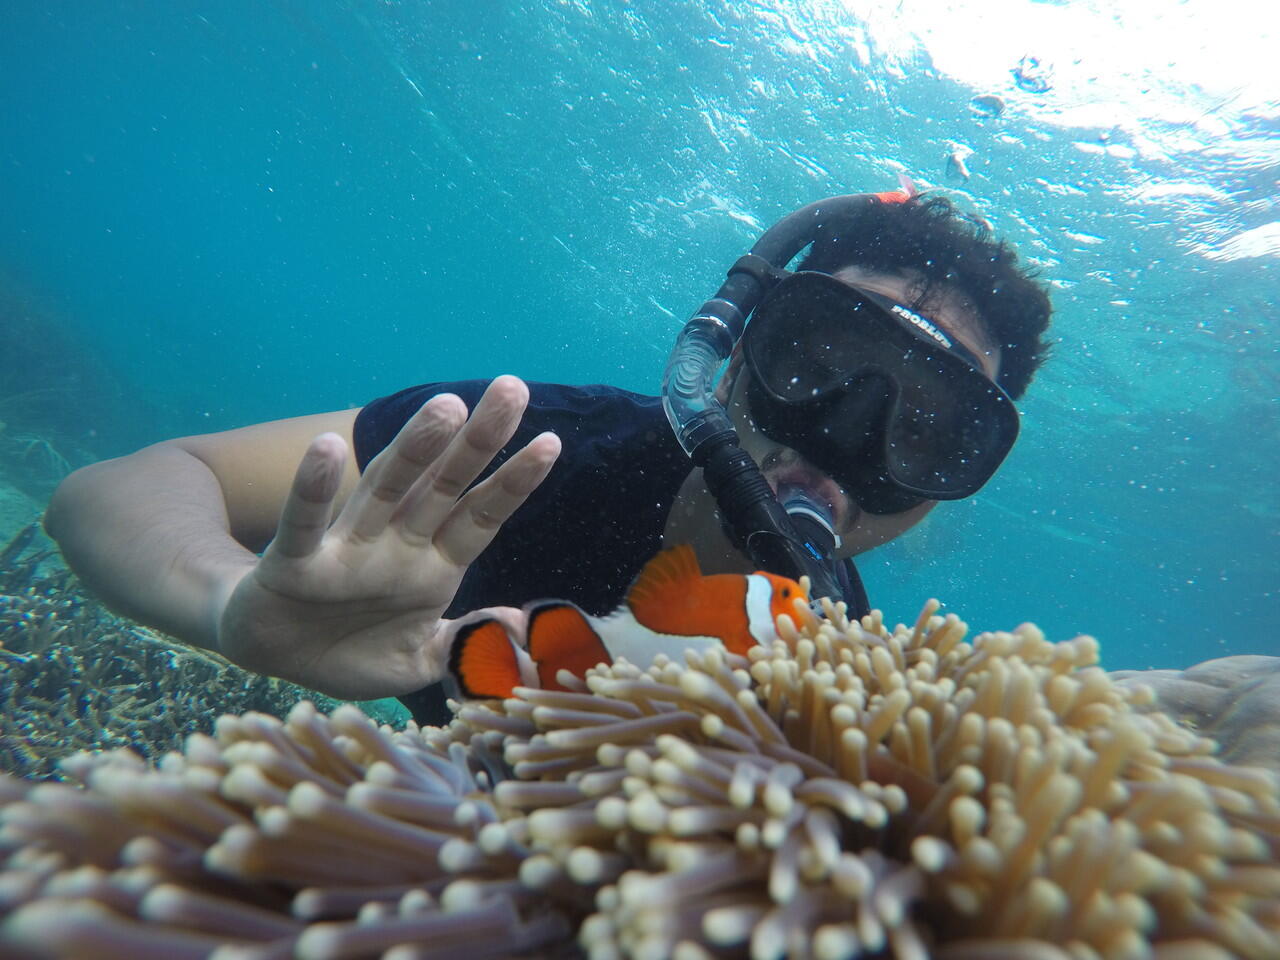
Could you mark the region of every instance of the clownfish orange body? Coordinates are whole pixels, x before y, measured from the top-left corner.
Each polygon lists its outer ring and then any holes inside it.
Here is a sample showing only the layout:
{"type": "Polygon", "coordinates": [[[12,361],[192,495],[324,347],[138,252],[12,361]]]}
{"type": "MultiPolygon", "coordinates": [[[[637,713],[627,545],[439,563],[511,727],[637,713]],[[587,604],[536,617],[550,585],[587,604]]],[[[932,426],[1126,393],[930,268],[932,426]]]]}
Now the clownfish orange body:
{"type": "Polygon", "coordinates": [[[449,676],[462,698],[506,698],[516,686],[534,686],[554,690],[566,689],[555,678],[562,669],[582,679],[591,667],[621,658],[644,668],[661,652],[674,657],[687,648],[702,649],[720,643],[733,653],[744,655],[755,644],[773,640],[777,615],[794,612],[794,599],[809,600],[798,581],[768,573],[702,575],[691,547],[684,545],[660,552],[645,567],[628,592],[623,605],[606,617],[593,617],[567,601],[539,601],[527,606],[527,635],[523,647],[515,642],[498,619],[485,619],[464,626],[455,637],[449,654],[449,676]]]}

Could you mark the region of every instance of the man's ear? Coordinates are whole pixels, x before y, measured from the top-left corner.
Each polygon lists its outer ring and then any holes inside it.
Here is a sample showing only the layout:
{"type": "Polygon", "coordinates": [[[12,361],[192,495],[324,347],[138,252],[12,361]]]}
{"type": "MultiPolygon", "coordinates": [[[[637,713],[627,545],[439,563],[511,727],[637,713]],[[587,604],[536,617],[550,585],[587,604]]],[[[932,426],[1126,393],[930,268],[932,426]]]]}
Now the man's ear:
{"type": "Polygon", "coordinates": [[[734,347],[725,370],[715,389],[715,399],[723,406],[727,406],[735,380],[742,369],[744,358],[742,342],[740,339],[734,347]]]}

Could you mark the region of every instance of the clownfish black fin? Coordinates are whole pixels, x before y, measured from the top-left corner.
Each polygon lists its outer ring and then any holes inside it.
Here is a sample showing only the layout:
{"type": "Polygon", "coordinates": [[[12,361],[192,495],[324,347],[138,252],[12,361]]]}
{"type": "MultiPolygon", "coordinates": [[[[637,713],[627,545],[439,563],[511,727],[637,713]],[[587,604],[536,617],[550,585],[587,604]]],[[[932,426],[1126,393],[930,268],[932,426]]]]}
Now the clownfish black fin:
{"type": "Polygon", "coordinates": [[[460,628],[452,644],[449,657],[449,668],[463,697],[472,699],[505,698],[511,696],[513,689],[523,684],[515,648],[503,625],[497,619],[486,619],[467,624],[460,628]]]}

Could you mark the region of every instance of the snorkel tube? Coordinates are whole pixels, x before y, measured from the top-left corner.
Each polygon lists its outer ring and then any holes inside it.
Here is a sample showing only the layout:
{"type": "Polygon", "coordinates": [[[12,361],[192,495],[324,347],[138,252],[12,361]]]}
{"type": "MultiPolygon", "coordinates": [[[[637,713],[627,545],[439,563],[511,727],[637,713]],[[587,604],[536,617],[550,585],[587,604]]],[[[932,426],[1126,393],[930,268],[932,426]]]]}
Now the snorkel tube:
{"type": "Polygon", "coordinates": [[[785,507],[774,494],[754,460],[742,448],[729,414],[714,397],[715,376],[745,330],[747,319],[767,292],[789,274],[785,266],[811,242],[826,219],[873,200],[899,203],[912,195],[908,180],[901,193],[843,195],[811,203],[778,221],[733,265],[719,291],[696,311],[681,330],[667,365],[663,383],[663,405],[678,440],[695,465],[701,468],[736,547],[746,553],[760,568],[797,579],[806,574],[811,580],[810,596],[846,600],[851,615],[860,616],[870,611],[865,592],[851,563],[851,589],[842,590],[832,555],[837,541],[825,505],[816,504],[794,488],[784,493],[789,505],[785,507]]]}

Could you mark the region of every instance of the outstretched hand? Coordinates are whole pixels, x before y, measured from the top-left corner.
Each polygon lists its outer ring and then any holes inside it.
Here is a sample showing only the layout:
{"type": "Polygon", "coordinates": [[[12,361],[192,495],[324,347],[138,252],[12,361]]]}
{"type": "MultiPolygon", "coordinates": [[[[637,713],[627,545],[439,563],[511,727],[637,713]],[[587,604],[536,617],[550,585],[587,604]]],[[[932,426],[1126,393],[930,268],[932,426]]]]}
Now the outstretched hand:
{"type": "Polygon", "coordinates": [[[450,630],[441,617],[452,600],[467,569],[505,522],[547,475],[560,451],[560,440],[551,432],[538,435],[474,488],[468,487],[514,434],[528,402],[528,387],[515,377],[495,378],[468,419],[465,405],[456,395],[438,395],[425,404],[367,469],[336,519],[330,524],[347,453],[345,441],[334,433],[314,439],[299,466],[275,537],[257,564],[233,587],[219,620],[219,648],[226,657],[246,668],[284,678],[341,698],[366,699],[407,693],[440,679],[450,630]]]}

